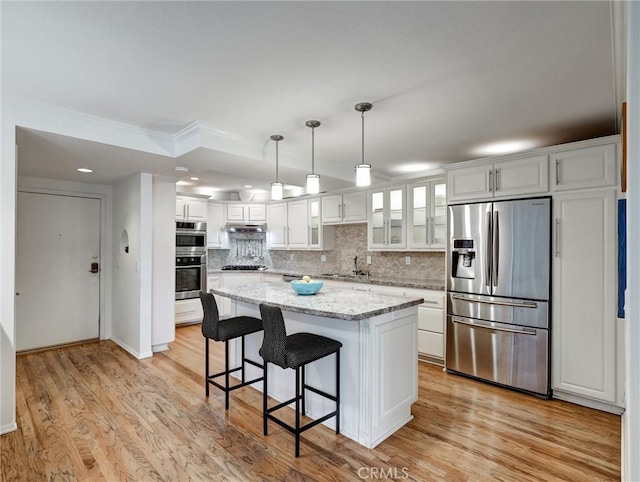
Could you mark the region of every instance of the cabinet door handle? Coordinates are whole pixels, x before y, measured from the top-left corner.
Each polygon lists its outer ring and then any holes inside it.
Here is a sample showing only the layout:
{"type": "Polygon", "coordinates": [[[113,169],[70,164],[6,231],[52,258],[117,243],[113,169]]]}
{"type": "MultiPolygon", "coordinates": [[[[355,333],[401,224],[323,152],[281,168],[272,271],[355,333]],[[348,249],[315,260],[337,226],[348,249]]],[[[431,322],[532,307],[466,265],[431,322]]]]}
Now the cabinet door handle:
{"type": "Polygon", "coordinates": [[[495,169],[494,172],[495,192],[499,191],[500,187],[499,183],[500,179],[499,173],[500,175],[500,171],[499,169],[495,169]]]}
{"type": "Polygon", "coordinates": [[[489,170],[489,192],[493,192],[493,170],[489,170]]]}
{"type": "Polygon", "coordinates": [[[555,171],[556,177],[555,181],[556,187],[559,183],[560,171],[559,167],[560,165],[560,161],[561,160],[557,159],[555,161],[555,171]]]}
{"type": "Polygon", "coordinates": [[[342,216],[345,217],[346,217],[347,205],[343,203],[342,205],[343,207],[342,212],[342,216]]]}
{"type": "Polygon", "coordinates": [[[431,231],[431,244],[435,244],[435,219],[436,218],[432,217],[430,219],[430,225],[429,227],[431,231]]]}
{"type": "Polygon", "coordinates": [[[555,242],[555,255],[556,257],[560,257],[560,233],[559,235],[560,229],[560,219],[556,217],[556,221],[555,242]]]}

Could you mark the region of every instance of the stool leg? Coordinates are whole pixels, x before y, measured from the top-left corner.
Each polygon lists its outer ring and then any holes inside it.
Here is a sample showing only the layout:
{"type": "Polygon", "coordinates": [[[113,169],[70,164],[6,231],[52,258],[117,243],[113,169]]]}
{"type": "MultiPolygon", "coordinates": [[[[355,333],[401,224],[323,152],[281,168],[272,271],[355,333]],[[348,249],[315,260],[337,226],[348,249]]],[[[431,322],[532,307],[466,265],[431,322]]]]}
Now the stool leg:
{"type": "Polygon", "coordinates": [[[336,352],[336,434],[340,434],[340,348],[336,352]]]}
{"type": "Polygon", "coordinates": [[[295,409],[296,413],[295,424],[295,458],[299,457],[300,439],[300,367],[296,367],[296,394],[295,409]]]}
{"type": "Polygon", "coordinates": [[[244,383],[245,381],[245,337],[246,336],[242,335],[241,340],[241,368],[242,366],[241,373],[241,382],[244,383]]]}
{"type": "Polygon", "coordinates": [[[229,377],[229,343],[227,339],[225,342],[225,410],[229,410],[229,382],[230,384],[229,377]]]}
{"type": "Polygon", "coordinates": [[[268,362],[264,361],[263,370],[263,432],[266,437],[268,435],[267,422],[268,424],[267,413],[267,405],[268,393],[267,382],[268,366],[268,362]]]}
{"type": "Polygon", "coordinates": [[[205,338],[205,387],[206,397],[209,397],[209,373],[210,375],[209,368],[209,338],[205,338]]]}
{"type": "Polygon", "coordinates": [[[306,400],[305,383],[305,379],[306,365],[303,365],[302,368],[302,415],[305,416],[306,414],[306,405],[305,398],[306,400]]]}

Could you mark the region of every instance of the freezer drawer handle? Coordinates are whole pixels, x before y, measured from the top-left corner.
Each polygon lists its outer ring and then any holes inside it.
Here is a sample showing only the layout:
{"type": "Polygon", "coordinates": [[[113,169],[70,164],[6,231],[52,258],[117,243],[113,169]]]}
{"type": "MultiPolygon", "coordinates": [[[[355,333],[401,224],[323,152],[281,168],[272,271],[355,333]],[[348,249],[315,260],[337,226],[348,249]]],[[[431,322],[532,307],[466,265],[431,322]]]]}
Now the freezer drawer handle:
{"type": "Polygon", "coordinates": [[[504,332],[516,334],[531,335],[536,335],[536,330],[526,330],[528,329],[520,330],[494,327],[481,325],[466,321],[460,318],[452,317],[452,320],[454,323],[461,324],[476,328],[487,329],[487,330],[504,332]]]}
{"type": "Polygon", "coordinates": [[[504,301],[494,301],[479,299],[475,299],[462,296],[458,295],[452,295],[452,299],[470,302],[481,303],[486,304],[506,306],[522,308],[537,308],[537,303],[533,302],[521,302],[517,303],[504,301]]]}

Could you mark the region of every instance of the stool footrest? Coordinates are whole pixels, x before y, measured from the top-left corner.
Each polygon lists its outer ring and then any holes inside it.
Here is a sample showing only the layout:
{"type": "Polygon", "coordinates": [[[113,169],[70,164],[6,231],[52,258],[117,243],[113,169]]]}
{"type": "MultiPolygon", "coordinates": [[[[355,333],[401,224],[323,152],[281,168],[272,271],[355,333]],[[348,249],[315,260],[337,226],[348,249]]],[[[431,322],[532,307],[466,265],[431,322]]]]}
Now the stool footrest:
{"type": "Polygon", "coordinates": [[[222,385],[211,379],[208,380],[208,382],[224,391],[230,391],[252,384],[256,382],[261,381],[265,378],[264,377],[260,377],[255,379],[238,384],[227,388],[222,385]]]}
{"type": "Polygon", "coordinates": [[[270,413],[286,406],[296,401],[297,398],[302,398],[301,396],[299,397],[295,397],[289,400],[283,402],[275,406],[268,409],[267,408],[267,413],[270,413]]]}
{"type": "Polygon", "coordinates": [[[289,425],[281,420],[277,418],[269,412],[267,412],[266,417],[270,420],[276,423],[290,432],[294,434],[303,432],[337,415],[337,410],[330,413],[305,425],[301,426],[298,431],[293,427],[289,425]]]}
{"type": "Polygon", "coordinates": [[[333,401],[337,401],[337,397],[320,390],[316,388],[305,384],[303,388],[311,391],[333,401]]]}

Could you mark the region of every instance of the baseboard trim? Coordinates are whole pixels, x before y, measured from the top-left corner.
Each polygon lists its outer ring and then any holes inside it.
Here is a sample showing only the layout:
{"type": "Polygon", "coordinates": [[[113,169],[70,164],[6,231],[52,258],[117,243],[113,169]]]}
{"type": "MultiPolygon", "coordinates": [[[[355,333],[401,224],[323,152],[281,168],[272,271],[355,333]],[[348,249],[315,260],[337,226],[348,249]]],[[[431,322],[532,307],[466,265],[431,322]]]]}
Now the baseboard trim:
{"type": "Polygon", "coordinates": [[[593,400],[572,394],[562,392],[554,389],[552,398],[561,400],[577,404],[578,405],[599,410],[618,415],[621,415],[625,410],[624,408],[604,402],[593,400]]]}
{"type": "Polygon", "coordinates": [[[148,358],[153,356],[153,353],[151,351],[147,352],[143,352],[141,353],[131,347],[117,338],[112,336],[111,340],[131,355],[137,359],[143,359],[148,358]]]}
{"type": "Polygon", "coordinates": [[[12,423],[0,426],[0,435],[2,435],[16,431],[17,431],[17,424],[16,422],[12,422],[12,423]]]}

